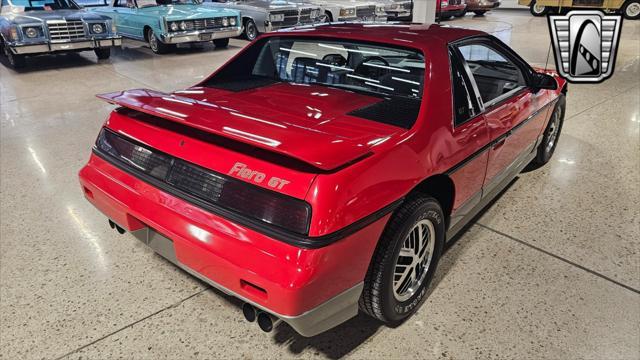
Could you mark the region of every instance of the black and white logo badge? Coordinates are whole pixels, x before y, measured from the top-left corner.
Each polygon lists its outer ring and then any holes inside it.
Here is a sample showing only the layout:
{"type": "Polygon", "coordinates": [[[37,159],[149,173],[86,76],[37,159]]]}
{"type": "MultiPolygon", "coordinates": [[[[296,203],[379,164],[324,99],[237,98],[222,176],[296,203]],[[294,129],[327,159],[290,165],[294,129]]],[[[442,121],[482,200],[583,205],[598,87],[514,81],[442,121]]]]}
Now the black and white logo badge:
{"type": "Polygon", "coordinates": [[[599,11],[592,11],[574,10],[565,15],[554,15],[548,17],[549,27],[553,42],[557,70],[563,77],[572,82],[585,82],[597,83],[609,78],[613,72],[618,44],[622,19],[620,15],[605,15],[599,11]]]}

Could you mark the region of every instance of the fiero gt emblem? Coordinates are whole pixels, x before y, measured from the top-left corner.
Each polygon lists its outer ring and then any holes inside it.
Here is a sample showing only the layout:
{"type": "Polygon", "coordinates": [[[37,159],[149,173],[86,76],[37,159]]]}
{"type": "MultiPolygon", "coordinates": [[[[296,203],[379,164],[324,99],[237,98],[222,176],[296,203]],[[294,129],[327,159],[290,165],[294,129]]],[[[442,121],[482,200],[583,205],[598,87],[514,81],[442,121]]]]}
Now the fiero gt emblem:
{"type": "Polygon", "coordinates": [[[565,15],[554,15],[548,17],[549,27],[553,42],[556,63],[556,67],[561,76],[572,82],[586,82],[597,83],[609,78],[613,73],[622,20],[621,15],[605,15],[600,11],[574,10],[565,15]]]}
{"type": "MultiPolygon", "coordinates": [[[[256,183],[260,184],[264,182],[267,178],[266,174],[258,171],[252,170],[244,163],[236,162],[227,174],[231,175],[235,175],[243,179],[249,180],[256,183]]],[[[267,182],[268,186],[275,189],[282,189],[286,185],[291,182],[277,177],[270,177],[267,182]]]]}

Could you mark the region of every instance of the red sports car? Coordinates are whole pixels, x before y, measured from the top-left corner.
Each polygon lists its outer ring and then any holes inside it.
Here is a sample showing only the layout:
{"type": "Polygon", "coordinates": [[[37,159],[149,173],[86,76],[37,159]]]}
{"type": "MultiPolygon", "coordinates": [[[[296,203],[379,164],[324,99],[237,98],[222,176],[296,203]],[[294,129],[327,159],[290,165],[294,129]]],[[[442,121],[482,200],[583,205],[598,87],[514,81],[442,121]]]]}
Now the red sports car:
{"type": "Polygon", "coordinates": [[[478,31],[423,25],[329,24],[266,34],[257,39],[204,81],[188,89],[167,93],[148,90],[135,90],[99,95],[117,106],[102,127],[88,163],[79,173],[84,196],[109,218],[111,226],[123,234],[126,229],[170,261],[213,286],[244,301],[244,315],[268,332],[280,319],[305,336],[313,336],[342,323],[362,311],[386,323],[396,324],[411,315],[422,303],[445,244],[526,166],[545,165],[554,151],[563,122],[566,83],[556,75],[535,70],[497,38],[478,31]]]}

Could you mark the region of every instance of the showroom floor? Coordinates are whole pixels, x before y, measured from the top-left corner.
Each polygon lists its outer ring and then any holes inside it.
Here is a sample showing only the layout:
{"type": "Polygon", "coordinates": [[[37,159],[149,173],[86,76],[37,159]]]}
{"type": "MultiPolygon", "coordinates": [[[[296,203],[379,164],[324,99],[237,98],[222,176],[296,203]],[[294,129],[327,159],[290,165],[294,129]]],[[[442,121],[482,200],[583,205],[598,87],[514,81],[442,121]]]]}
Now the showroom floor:
{"type": "MultiPolygon", "coordinates": [[[[555,155],[548,167],[523,174],[444,255],[429,297],[418,313],[397,329],[386,328],[362,315],[312,340],[298,336],[284,324],[268,335],[243,319],[238,302],[211,289],[152,253],[130,235],[121,236],[109,228],[106,219],[82,197],[76,174],[87,159],[101,123],[113,107],[96,99],[93,94],[142,87],[168,91],[194,85],[247,43],[236,39],[227,50],[185,49],[171,55],[155,56],[146,47],[117,51],[109,61],[97,64],[93,54],[37,58],[19,74],[0,65],[1,177],[0,300],[0,358],[223,358],[305,357],[401,358],[640,359],[640,50],[640,22],[625,21],[614,78],[600,85],[570,85],[566,123],[555,155]]],[[[530,62],[544,66],[548,51],[547,21],[523,11],[495,11],[484,17],[465,17],[449,24],[489,30],[516,48],[530,62]]]]}

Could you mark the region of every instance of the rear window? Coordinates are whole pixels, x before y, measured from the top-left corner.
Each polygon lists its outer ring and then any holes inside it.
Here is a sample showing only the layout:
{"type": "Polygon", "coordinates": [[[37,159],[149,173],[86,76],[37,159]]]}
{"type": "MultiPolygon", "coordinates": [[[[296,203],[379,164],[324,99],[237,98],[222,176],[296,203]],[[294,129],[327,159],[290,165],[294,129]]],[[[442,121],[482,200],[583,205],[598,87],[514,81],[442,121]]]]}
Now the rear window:
{"type": "Polygon", "coordinates": [[[424,56],[416,50],[405,48],[399,48],[355,41],[318,38],[270,37],[256,43],[240,57],[228,65],[214,77],[210,79],[207,85],[214,87],[224,87],[228,85],[231,90],[240,90],[262,86],[277,82],[285,82],[299,84],[312,84],[343,89],[384,98],[395,97],[410,99],[418,99],[422,97],[425,67],[424,56]]]}

